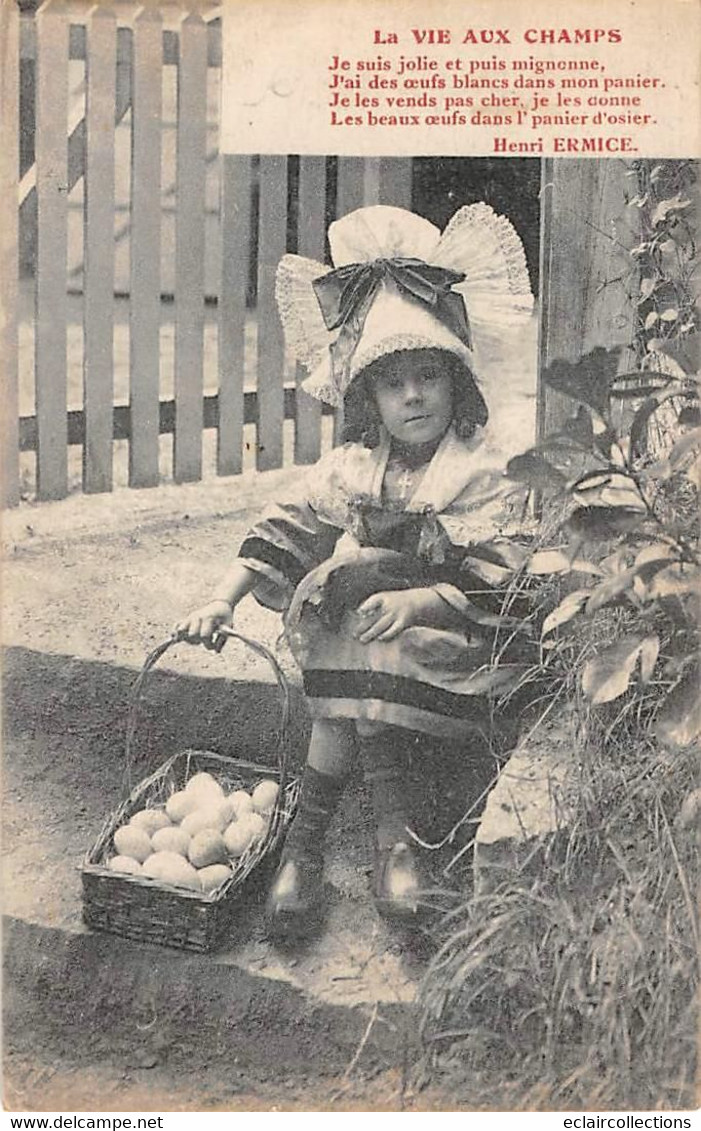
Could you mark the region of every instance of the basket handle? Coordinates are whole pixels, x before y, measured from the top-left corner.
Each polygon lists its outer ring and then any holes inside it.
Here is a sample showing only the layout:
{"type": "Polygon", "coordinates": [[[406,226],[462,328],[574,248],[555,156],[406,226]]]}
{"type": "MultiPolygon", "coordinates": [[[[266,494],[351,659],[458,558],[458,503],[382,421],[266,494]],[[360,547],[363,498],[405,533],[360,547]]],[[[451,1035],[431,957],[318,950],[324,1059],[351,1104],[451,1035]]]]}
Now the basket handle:
{"type": "MultiPolygon", "coordinates": [[[[288,680],[275,657],[267,647],[225,625],[220,625],[217,630],[215,650],[220,652],[228,638],[237,640],[265,659],[272,670],[279,690],[281,703],[281,719],[278,734],[277,757],[280,780],[279,797],[283,796],[287,779],[290,713],[290,688],[288,680]]],[[[141,696],[148,674],[169,648],[183,639],[179,635],[173,634],[149,653],[129,692],[125,748],[124,792],[127,797],[133,789],[134,745],[141,696]]]]}

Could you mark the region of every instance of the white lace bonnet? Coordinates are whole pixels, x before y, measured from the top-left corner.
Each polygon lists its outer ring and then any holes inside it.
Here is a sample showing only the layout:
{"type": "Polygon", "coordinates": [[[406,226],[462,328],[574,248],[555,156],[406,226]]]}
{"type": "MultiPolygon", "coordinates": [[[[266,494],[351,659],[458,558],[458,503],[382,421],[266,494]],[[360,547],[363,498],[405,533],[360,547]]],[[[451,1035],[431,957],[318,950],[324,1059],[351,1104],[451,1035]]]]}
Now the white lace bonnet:
{"type": "Polygon", "coordinates": [[[349,213],[329,225],[329,242],[334,268],[302,256],[287,253],[279,263],[276,280],[276,295],[288,350],[310,372],[302,387],[316,398],[338,407],[352,380],[371,363],[388,354],[402,350],[437,347],[456,355],[476,377],[480,352],[507,331],[529,319],[533,301],[522,242],[509,220],[482,202],[463,207],[455,213],[442,234],[432,223],[410,211],[386,205],[368,206],[349,213]],[[326,288],[344,273],[345,268],[345,294],[341,294],[335,308],[356,306],[347,321],[353,324],[353,341],[342,346],[343,329],[337,316],[330,330],[328,305],[324,312],[318,288],[326,288]],[[404,265],[425,276],[441,278],[439,301],[445,308],[438,318],[435,295],[421,301],[397,281],[395,267],[404,265]],[[358,298],[361,276],[364,298],[358,298]]]}

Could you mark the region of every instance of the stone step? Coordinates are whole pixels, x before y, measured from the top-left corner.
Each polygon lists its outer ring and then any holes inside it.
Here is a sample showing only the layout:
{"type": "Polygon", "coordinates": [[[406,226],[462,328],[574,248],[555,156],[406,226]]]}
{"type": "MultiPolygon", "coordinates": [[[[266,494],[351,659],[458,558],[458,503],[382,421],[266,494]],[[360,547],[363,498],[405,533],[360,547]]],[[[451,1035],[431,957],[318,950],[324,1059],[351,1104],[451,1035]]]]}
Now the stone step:
{"type": "Polygon", "coordinates": [[[552,850],[558,834],[566,828],[572,816],[569,782],[576,755],[576,739],[574,719],[570,711],[558,709],[539,723],[528,728],[501,772],[489,796],[476,834],[474,857],[474,882],[476,895],[487,894],[503,883],[525,873],[533,875],[542,864],[543,853],[552,850]]]}

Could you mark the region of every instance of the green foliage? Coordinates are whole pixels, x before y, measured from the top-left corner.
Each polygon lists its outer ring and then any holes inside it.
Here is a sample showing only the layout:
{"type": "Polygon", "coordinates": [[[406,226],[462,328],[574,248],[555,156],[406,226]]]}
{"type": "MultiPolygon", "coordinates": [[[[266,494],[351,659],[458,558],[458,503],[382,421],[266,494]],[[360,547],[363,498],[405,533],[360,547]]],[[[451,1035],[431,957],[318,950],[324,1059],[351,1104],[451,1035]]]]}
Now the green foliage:
{"type": "Polygon", "coordinates": [[[698,650],[697,631],[701,577],[696,512],[701,461],[701,429],[683,422],[695,419],[691,410],[698,408],[698,381],[694,374],[657,375],[653,392],[645,374],[636,399],[631,401],[629,380],[618,377],[619,352],[597,349],[576,364],[557,363],[543,375],[545,383],[570,397],[579,407],[553,442],[553,436],[508,464],[507,475],[545,495],[544,507],[561,506],[563,517],[553,532],[554,546],[534,551],[526,568],[532,576],[556,576],[560,584],[560,600],[543,619],[541,634],[544,651],[556,648],[563,657],[562,634],[574,632],[574,621],[590,623],[606,609],[623,609],[619,635],[592,654],[582,653],[579,677],[584,696],[595,706],[632,694],[661,710],[668,697],[681,703],[675,716],[666,705],[658,730],[664,741],[681,745],[694,739],[701,728],[693,725],[694,705],[672,693],[694,675],[698,650]],[[661,450],[654,426],[662,410],[671,405],[674,415],[667,421],[667,446],[661,450]],[[576,472],[568,477],[573,451],[578,455],[576,472]],[[626,415],[618,412],[621,400],[634,407],[626,415]],[[578,583],[574,588],[566,582],[577,575],[578,583]]]}
{"type": "MultiPolygon", "coordinates": [[[[641,238],[630,250],[630,272],[623,278],[634,337],[625,353],[597,348],[577,362],[556,361],[542,376],[544,384],[570,400],[572,415],[552,434],[510,462],[506,470],[516,489],[530,491],[541,517],[540,531],[500,588],[503,612],[521,611],[523,629],[539,640],[539,655],[502,694],[496,709],[508,714],[517,709],[516,694],[530,689],[537,716],[562,706],[576,719],[576,749],[572,751],[566,823],[497,889],[481,890],[446,917],[423,989],[423,1037],[427,1063],[460,1089],[492,1106],[497,1086],[503,1109],[679,1108],[695,1102],[698,940],[694,887],[699,864],[697,763],[701,718],[698,626],[701,609],[701,561],[698,538],[701,435],[696,237],[698,188],[692,161],[637,161],[629,169],[632,191],[628,206],[641,238]]],[[[492,669],[508,658],[510,630],[497,633],[492,669]]]]}
{"type": "MultiPolygon", "coordinates": [[[[636,351],[642,365],[648,355],[661,351],[679,361],[678,349],[685,350],[698,327],[696,306],[698,261],[696,254],[697,229],[698,171],[693,161],[657,161],[640,160],[632,164],[628,174],[636,189],[628,203],[629,211],[637,216],[640,242],[630,251],[636,270],[630,296],[637,313],[636,351]]],[[[687,372],[697,368],[688,355],[680,363],[687,372]]]]}

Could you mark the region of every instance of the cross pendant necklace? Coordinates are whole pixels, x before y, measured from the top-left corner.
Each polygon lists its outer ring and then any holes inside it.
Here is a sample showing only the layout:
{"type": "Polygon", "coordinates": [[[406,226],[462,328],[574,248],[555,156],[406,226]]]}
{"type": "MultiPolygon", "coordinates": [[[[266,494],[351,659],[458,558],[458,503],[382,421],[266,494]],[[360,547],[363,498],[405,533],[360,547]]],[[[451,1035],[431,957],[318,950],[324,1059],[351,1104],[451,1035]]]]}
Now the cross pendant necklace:
{"type": "Polygon", "coordinates": [[[413,476],[411,471],[406,467],[398,479],[398,486],[401,500],[403,501],[409,498],[413,476]]]}

